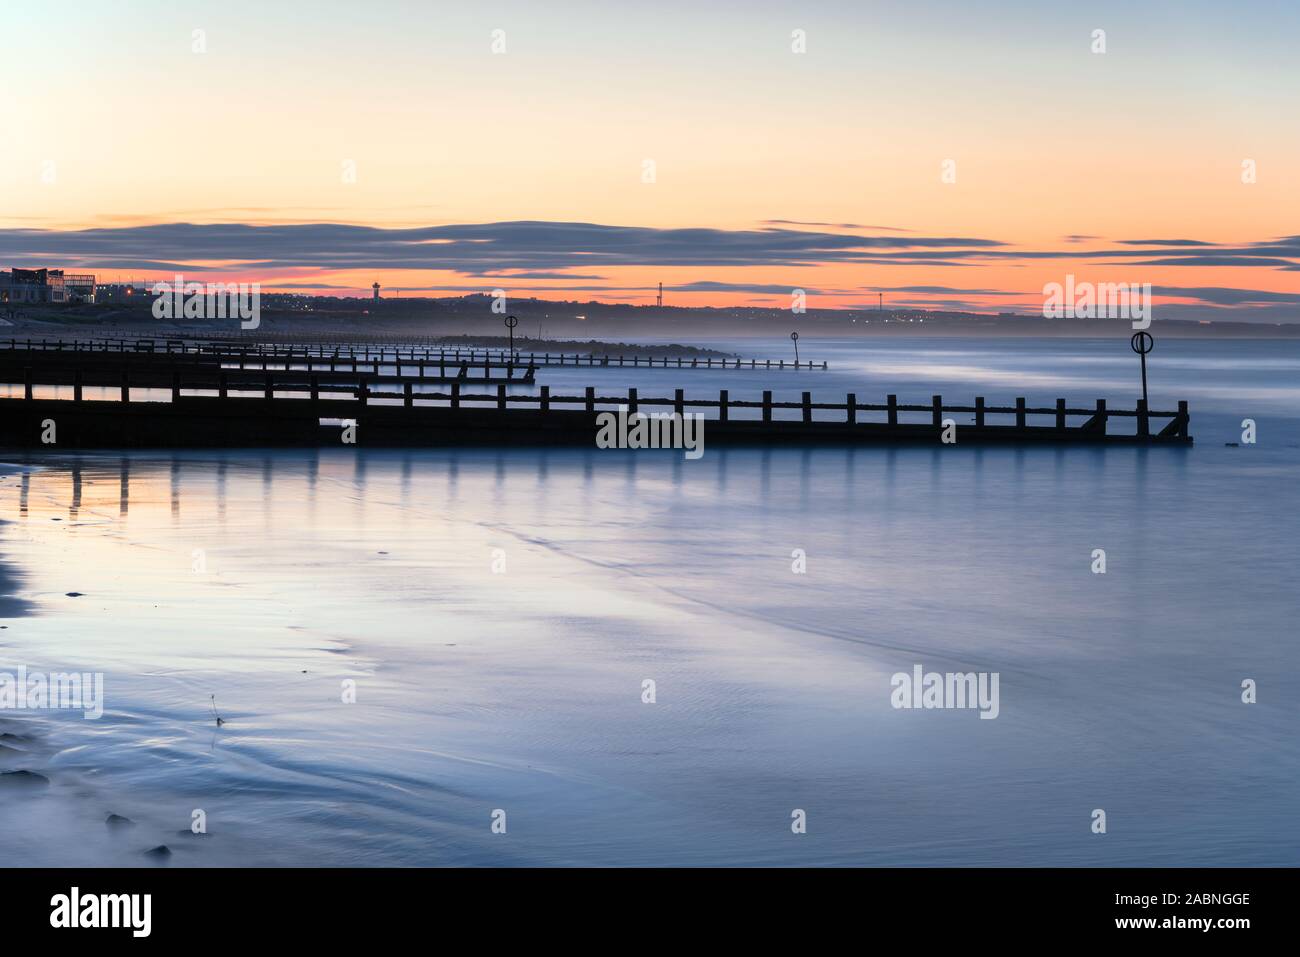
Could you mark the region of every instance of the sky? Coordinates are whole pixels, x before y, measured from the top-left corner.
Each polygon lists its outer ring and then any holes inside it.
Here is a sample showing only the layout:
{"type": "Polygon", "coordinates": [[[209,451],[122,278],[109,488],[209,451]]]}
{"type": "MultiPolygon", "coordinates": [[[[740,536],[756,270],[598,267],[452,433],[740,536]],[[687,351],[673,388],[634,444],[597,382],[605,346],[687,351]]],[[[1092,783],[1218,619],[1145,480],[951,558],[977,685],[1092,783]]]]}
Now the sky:
{"type": "Polygon", "coordinates": [[[257,281],[266,289],[363,295],[376,280],[388,295],[448,295],[504,289],[512,296],[651,303],[662,281],[668,304],[790,306],[794,289],[805,290],[808,308],[897,307],[1041,311],[1045,284],[1075,281],[1151,283],[1165,315],[1300,321],[1300,8],[1293,0],[1093,2],[857,2],[459,3],[319,0],[309,7],[261,2],[49,2],[6,9],[6,56],[0,59],[0,112],[10,133],[0,157],[0,266],[62,266],[110,280],[172,277],[257,281]]]}

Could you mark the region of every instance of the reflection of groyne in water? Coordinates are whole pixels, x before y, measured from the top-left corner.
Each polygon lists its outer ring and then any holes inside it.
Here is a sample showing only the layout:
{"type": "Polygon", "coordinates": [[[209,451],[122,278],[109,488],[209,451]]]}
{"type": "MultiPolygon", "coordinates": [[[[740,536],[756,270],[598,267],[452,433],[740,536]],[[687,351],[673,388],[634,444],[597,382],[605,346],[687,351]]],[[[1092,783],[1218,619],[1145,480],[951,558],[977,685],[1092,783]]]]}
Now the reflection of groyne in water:
{"type": "Polygon", "coordinates": [[[851,392],[841,402],[816,402],[806,390],[799,401],[774,401],[770,390],[759,399],[734,399],[723,389],[716,399],[686,398],[681,388],[671,397],[644,398],[632,387],[623,395],[598,395],[592,386],[582,395],[552,395],[548,385],[531,394],[510,394],[502,383],[493,391],[469,392],[453,381],[448,392],[417,392],[409,379],[396,391],[384,391],[385,377],[373,381],[364,376],[342,396],[318,375],[295,372],[292,384],[267,376],[252,397],[228,381],[213,394],[212,371],[178,365],[169,370],[170,394],[150,402],[133,397],[130,369],[121,369],[118,384],[104,399],[85,398],[86,370],[74,369],[72,396],[38,399],[37,388],[62,383],[68,368],[24,368],[21,395],[0,400],[0,442],[22,447],[89,448],[310,446],[340,443],[339,420],[356,423],[349,441],[361,446],[534,445],[594,446],[599,411],[625,406],[629,412],[703,413],[708,444],[806,445],[811,444],[1091,444],[1190,445],[1188,403],[1180,401],[1176,412],[1150,411],[1141,399],[1133,409],[1110,409],[1102,399],[1092,408],[1074,408],[1059,398],[1053,407],[1031,407],[1020,397],[1014,406],[990,406],[980,397],[971,405],[950,405],[935,395],[930,404],[902,404],[891,394],[884,403],[863,403],[851,392]],[[1106,428],[1112,418],[1135,418],[1135,433],[1117,435],[1106,428]],[[1165,423],[1153,432],[1152,419],[1165,423]]]}
{"type": "MultiPolygon", "coordinates": [[[[0,618],[16,618],[28,613],[29,607],[26,601],[15,596],[20,575],[4,557],[0,556],[0,618]]],[[[20,487],[25,498],[29,485],[29,476],[26,470],[22,470],[20,487]]],[[[10,468],[4,462],[0,462],[0,480],[10,480],[10,468]]],[[[0,521],[0,540],[4,539],[4,524],[0,521]]],[[[25,515],[25,506],[22,513],[25,515]]]]}
{"type": "Polygon", "coordinates": [[[320,384],[332,387],[332,391],[357,391],[363,382],[386,385],[463,383],[477,385],[506,384],[529,385],[535,382],[536,367],[516,362],[474,364],[450,361],[400,361],[396,363],[334,357],[287,360],[258,356],[222,357],[196,353],[136,353],[126,354],[93,352],[0,350],[0,380],[17,383],[36,376],[43,385],[118,386],[125,380],[136,387],[169,388],[175,375],[183,373],[191,387],[217,390],[306,387],[313,375],[320,384]]]}

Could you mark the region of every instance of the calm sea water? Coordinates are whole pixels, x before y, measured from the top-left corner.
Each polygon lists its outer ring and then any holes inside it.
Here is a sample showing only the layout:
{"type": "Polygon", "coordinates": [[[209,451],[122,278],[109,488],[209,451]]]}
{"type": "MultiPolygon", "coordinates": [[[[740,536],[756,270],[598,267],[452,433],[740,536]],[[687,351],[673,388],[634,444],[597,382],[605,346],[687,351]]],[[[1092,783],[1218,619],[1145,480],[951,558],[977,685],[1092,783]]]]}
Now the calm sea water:
{"type": "MultiPolygon", "coordinates": [[[[29,769],[50,779],[47,788],[0,784],[6,864],[145,864],[144,849],[167,843],[173,865],[584,864],[1295,864],[1300,857],[1300,726],[1295,569],[1300,558],[1300,343],[1161,340],[1151,358],[1152,405],[1191,401],[1194,449],[709,450],[696,462],[669,451],[354,451],[8,454],[0,483],[0,671],[103,671],[107,711],[98,722],[67,712],[0,712],[0,770],[29,769]],[[890,675],[923,669],[999,673],[999,717],[982,721],[975,710],[894,710],[890,675]],[[195,809],[206,814],[208,837],[187,836],[195,809]],[[1107,834],[1091,833],[1093,809],[1106,810],[1107,834]],[[1249,417],[1259,441],[1233,447],[1249,417]],[[1258,703],[1241,702],[1243,679],[1257,682],[1258,703]],[[793,810],[806,812],[807,833],[791,833],[793,810]],[[109,830],[109,813],[130,817],[135,827],[109,830]],[[1091,572],[1097,548],[1106,550],[1106,574],[1091,572]],[[491,831],[495,810],[505,811],[506,834],[491,831]]],[[[830,360],[830,372],[549,370],[543,378],[557,394],[586,385],[744,398],[757,394],[928,398],[1133,403],[1137,364],[1124,338],[1113,342],[948,340],[800,341],[802,357],[830,360]]],[[[789,341],[714,344],[745,355],[787,356],[789,341]]]]}

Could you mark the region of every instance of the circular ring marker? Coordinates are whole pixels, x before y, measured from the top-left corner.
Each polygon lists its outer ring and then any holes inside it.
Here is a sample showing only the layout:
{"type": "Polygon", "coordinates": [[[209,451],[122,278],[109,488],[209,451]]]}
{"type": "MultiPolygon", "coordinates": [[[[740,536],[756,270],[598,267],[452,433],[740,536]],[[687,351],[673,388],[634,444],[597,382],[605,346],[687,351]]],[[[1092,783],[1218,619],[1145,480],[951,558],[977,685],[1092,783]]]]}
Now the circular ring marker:
{"type": "Polygon", "coordinates": [[[790,338],[795,341],[797,341],[800,335],[796,332],[792,332],[790,335],[790,338]]]}
{"type": "Polygon", "coordinates": [[[1141,331],[1136,333],[1131,337],[1130,344],[1133,351],[1140,355],[1144,355],[1152,351],[1154,342],[1153,337],[1145,331],[1141,331]]]}

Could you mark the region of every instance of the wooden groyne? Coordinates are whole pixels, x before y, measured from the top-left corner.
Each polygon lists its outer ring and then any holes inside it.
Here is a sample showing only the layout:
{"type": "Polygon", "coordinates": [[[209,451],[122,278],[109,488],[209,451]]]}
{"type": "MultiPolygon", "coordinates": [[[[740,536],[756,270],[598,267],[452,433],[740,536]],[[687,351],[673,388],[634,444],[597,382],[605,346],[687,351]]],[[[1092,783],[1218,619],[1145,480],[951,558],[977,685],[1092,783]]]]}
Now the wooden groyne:
{"type": "Polygon", "coordinates": [[[535,352],[425,347],[371,344],[242,342],[235,340],[147,339],[19,339],[0,340],[0,352],[8,351],[124,354],[207,355],[230,361],[239,359],[296,362],[329,359],[383,365],[429,363],[481,365],[517,365],[604,368],[828,371],[828,361],[716,357],[662,356],[535,352]]]}
{"type": "Polygon", "coordinates": [[[768,390],[758,399],[736,399],[723,389],[716,398],[687,398],[680,388],[670,397],[642,397],[634,387],[625,394],[599,394],[589,386],[582,395],[553,395],[545,384],[532,394],[509,393],[504,383],[489,391],[468,391],[456,381],[448,391],[418,392],[410,380],[389,391],[383,381],[361,382],[351,395],[337,398],[317,374],[289,384],[272,379],[255,385],[258,395],[238,394],[234,388],[213,394],[206,369],[174,369],[168,396],[150,402],[133,393],[129,378],[97,399],[84,394],[85,384],[66,397],[37,397],[50,384],[33,369],[11,397],[0,399],[0,443],[22,447],[49,447],[42,439],[53,422],[59,449],[145,447],[247,447],[337,445],[340,441],[339,421],[354,422],[356,444],[364,446],[594,446],[600,412],[625,407],[629,413],[701,413],[705,419],[704,437],[707,445],[978,444],[1027,445],[1121,444],[1190,446],[1188,403],[1180,401],[1176,412],[1151,411],[1140,399],[1133,409],[1113,409],[1100,399],[1090,408],[1069,407],[1062,398],[1049,407],[1031,406],[1021,397],[1011,406],[989,405],[980,397],[971,405],[951,405],[936,395],[926,404],[900,403],[894,394],[883,403],[861,403],[853,392],[840,402],[814,401],[811,392],[803,392],[800,401],[777,401],[768,390]],[[1135,419],[1134,433],[1108,431],[1110,419],[1135,419]]]}
{"type": "Polygon", "coordinates": [[[320,382],[333,384],[375,382],[387,384],[411,382],[422,385],[460,383],[479,385],[509,384],[530,385],[535,382],[536,366],[509,362],[470,364],[466,362],[412,361],[389,363],[348,358],[289,360],[246,356],[224,357],[199,353],[123,353],[31,351],[0,351],[0,380],[25,383],[31,376],[48,385],[117,385],[124,377],[136,386],[169,387],[175,375],[183,373],[195,388],[225,388],[226,384],[272,382],[277,388],[305,384],[309,376],[316,375],[320,382]],[[197,384],[196,375],[201,376],[203,385],[197,384]]]}

